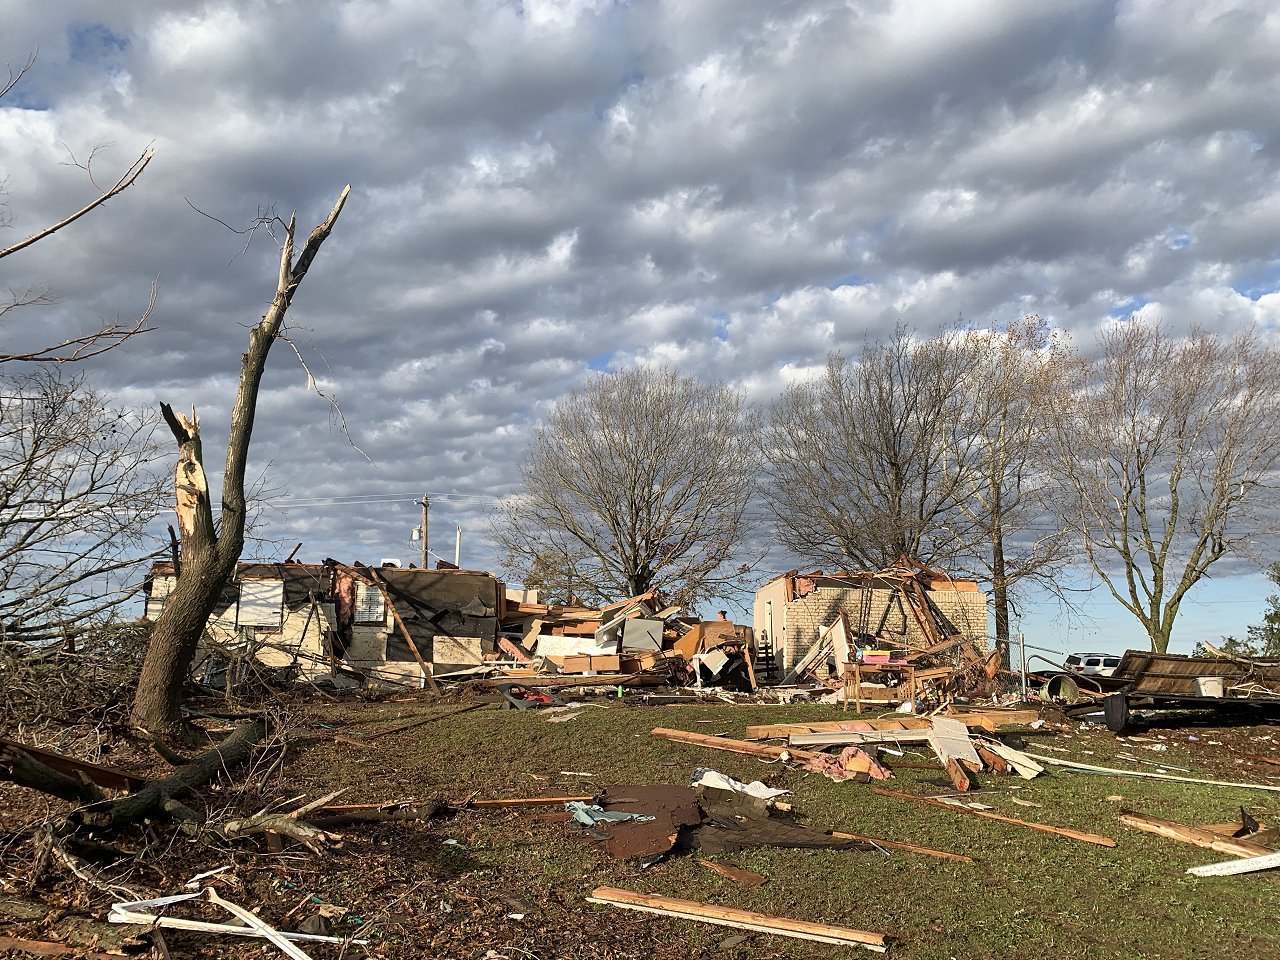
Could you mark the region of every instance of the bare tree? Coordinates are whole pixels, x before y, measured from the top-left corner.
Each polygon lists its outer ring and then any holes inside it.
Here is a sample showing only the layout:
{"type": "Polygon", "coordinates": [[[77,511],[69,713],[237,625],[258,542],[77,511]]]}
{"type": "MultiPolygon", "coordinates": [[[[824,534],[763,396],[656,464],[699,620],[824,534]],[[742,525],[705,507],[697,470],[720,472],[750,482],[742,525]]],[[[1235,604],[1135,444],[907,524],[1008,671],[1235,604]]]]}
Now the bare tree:
{"type": "MultiPolygon", "coordinates": [[[[138,318],[127,322],[107,322],[97,329],[56,343],[0,355],[0,363],[17,361],[52,363],[76,362],[101,354],[150,329],[147,325],[156,300],[156,291],[153,285],[148,306],[138,318]]],[[[102,148],[97,146],[83,162],[72,161],[83,170],[95,193],[81,207],[51,224],[41,227],[20,241],[0,248],[0,259],[10,257],[53,235],[102,206],[134,184],[152,160],[155,149],[147,147],[111,182],[100,185],[93,164],[102,148]]],[[[23,288],[10,287],[8,300],[0,301],[0,319],[18,308],[53,304],[58,297],[45,285],[34,285],[23,288]]],[[[35,63],[35,53],[16,71],[9,67],[7,80],[0,85],[0,98],[11,92],[35,63]]],[[[11,227],[10,218],[0,219],[0,227],[11,227]]],[[[0,195],[4,186],[0,182],[0,195]]]]}
{"type": "Polygon", "coordinates": [[[533,437],[522,467],[525,491],[511,500],[493,528],[494,536],[508,553],[507,569],[519,578],[549,573],[572,578],[572,584],[554,584],[589,601],[637,595],[655,587],[682,604],[724,595],[740,582],[745,570],[730,561],[749,530],[746,511],[754,486],[754,436],[759,424],[740,393],[723,385],[707,385],[668,369],[639,368],[595,376],[582,390],[562,399],[533,437]]]}
{"type": "Polygon", "coordinates": [[[958,507],[974,534],[971,548],[961,564],[973,563],[973,573],[991,584],[995,636],[999,641],[1009,641],[1011,596],[1018,585],[1031,580],[1053,589],[1058,575],[1069,559],[1071,538],[1052,508],[1056,486],[1054,475],[1047,469],[1049,446],[1044,423],[1061,396],[1078,360],[1060,337],[1038,316],[1029,316],[1003,327],[952,333],[965,359],[963,374],[956,384],[956,419],[951,425],[950,447],[954,469],[962,484],[958,507]]]}
{"type": "Polygon", "coordinates": [[[780,541],[801,556],[816,563],[878,570],[905,553],[927,564],[945,564],[969,546],[972,521],[958,508],[966,489],[955,461],[967,461],[968,451],[956,445],[953,427],[960,414],[954,386],[965,376],[966,355],[951,337],[919,342],[901,327],[887,343],[867,345],[855,364],[838,355],[830,356],[824,375],[792,386],[773,404],[763,452],[769,482],[765,493],[780,541]]]}
{"type": "Polygon", "coordinates": [[[1061,405],[1054,423],[1054,464],[1068,484],[1064,515],[1082,541],[1086,561],[1118,602],[1139,620],[1155,652],[1167,652],[1180,606],[1193,586],[1222,558],[1243,553],[1267,528],[1265,513],[1276,504],[1271,482],[1280,457],[1280,352],[1264,344],[1253,330],[1226,340],[1197,329],[1184,338],[1174,338],[1158,324],[1132,320],[1109,329],[1101,338],[1101,355],[1061,405]]]}
{"type": "Polygon", "coordinates": [[[131,572],[145,551],[143,529],[163,507],[165,481],[161,471],[151,469],[161,450],[153,438],[155,419],[112,408],[80,378],[68,379],[40,368],[24,377],[0,377],[0,635],[5,639],[38,642],[59,638],[72,644],[76,633],[113,609],[130,591],[131,572]]]}
{"type": "Polygon", "coordinates": [[[347,185],[323,222],[312,231],[295,260],[296,217],[291,217],[284,234],[275,296],[261,320],[250,330],[248,350],[244,353],[236,400],[232,409],[221,494],[221,509],[216,519],[204,466],[198,416],[178,414],[167,404],[162,404],[162,413],[178,445],[179,457],[176,473],[176,506],[182,554],[175,585],[154,626],[133,703],[132,720],[137,727],[156,735],[180,735],[185,732],[180,718],[181,691],[197,645],[223,587],[232,573],[244,547],[246,512],[245,473],[258,396],[268,354],[273,344],[284,336],[283,325],[294,296],[341,213],[349,193],[347,185]]]}

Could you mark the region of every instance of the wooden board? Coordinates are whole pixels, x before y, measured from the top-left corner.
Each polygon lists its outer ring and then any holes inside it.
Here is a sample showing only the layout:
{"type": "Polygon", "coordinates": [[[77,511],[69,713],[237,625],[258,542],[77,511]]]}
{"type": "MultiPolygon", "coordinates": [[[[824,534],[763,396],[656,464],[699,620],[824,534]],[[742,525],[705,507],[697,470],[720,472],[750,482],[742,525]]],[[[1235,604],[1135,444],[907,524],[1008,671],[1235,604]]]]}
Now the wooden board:
{"type": "Polygon", "coordinates": [[[765,933],[769,933],[830,944],[862,946],[877,952],[885,952],[888,948],[886,935],[855,929],[773,916],[752,911],[672,898],[609,887],[599,887],[594,890],[588,902],[765,933]]]}
{"type": "Polygon", "coordinates": [[[1148,816],[1132,811],[1122,811],[1119,818],[1121,823],[1139,830],[1239,857],[1252,857],[1270,855],[1276,851],[1256,843],[1241,839],[1225,838],[1209,831],[1148,816]]]}

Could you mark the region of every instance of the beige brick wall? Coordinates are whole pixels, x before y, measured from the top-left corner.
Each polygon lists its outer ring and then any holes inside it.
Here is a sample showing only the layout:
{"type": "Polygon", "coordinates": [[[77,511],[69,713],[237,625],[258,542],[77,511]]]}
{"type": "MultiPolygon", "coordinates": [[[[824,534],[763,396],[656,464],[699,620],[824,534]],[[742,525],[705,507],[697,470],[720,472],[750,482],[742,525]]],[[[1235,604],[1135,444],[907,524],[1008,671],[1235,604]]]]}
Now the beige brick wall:
{"type": "MultiPolygon", "coordinates": [[[[779,607],[784,611],[781,634],[774,645],[780,653],[782,669],[787,670],[811,648],[822,628],[832,623],[843,608],[855,633],[865,630],[876,635],[886,647],[921,646],[927,641],[909,607],[889,603],[895,591],[873,588],[870,606],[869,622],[864,626],[860,621],[864,603],[862,590],[820,586],[807,596],[773,606],[773,618],[777,629],[779,607]],[[876,632],[887,607],[889,612],[882,629],[876,632]]],[[[928,597],[961,634],[977,641],[985,650],[988,646],[987,594],[977,592],[930,590],[928,597]]]]}

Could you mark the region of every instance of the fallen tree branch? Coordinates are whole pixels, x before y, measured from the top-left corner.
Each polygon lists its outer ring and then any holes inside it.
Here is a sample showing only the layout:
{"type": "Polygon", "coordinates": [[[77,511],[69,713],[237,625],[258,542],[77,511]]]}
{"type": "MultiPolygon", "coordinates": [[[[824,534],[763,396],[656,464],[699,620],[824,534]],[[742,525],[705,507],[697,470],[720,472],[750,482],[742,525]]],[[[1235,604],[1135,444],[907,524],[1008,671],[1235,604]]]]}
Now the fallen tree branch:
{"type": "Polygon", "coordinates": [[[253,749],[266,736],[266,725],[259,720],[239,727],[218,745],[210,749],[162,780],[152,781],[135,793],[114,801],[97,803],[72,814],[68,821],[74,826],[82,824],[100,828],[114,828],[157,815],[187,819],[197,815],[177,802],[176,798],[197,786],[211,781],[222,772],[237,766],[247,760],[253,749]]]}
{"type": "Polygon", "coordinates": [[[297,840],[314,853],[321,853],[327,843],[341,842],[341,835],[298,820],[290,813],[272,813],[270,814],[257,814],[252,817],[228,821],[219,827],[219,832],[228,839],[234,839],[256,833],[273,833],[297,840]]]}
{"type": "Polygon", "coordinates": [[[74,803],[96,803],[104,800],[104,796],[97,786],[85,780],[77,779],[54,769],[35,757],[20,745],[13,742],[2,742],[0,746],[0,778],[74,803]]]}

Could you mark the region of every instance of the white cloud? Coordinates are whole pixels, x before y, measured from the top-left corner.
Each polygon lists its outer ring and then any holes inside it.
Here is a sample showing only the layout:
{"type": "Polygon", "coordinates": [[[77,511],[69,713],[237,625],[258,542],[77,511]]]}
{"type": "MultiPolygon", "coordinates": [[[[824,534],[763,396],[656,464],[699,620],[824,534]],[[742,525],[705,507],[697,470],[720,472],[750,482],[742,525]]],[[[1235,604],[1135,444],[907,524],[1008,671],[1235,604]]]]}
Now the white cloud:
{"type": "MultiPolygon", "coordinates": [[[[41,49],[33,75],[0,109],[0,175],[6,176],[15,235],[74,210],[92,191],[59,142],[81,157],[102,138],[117,145],[98,159],[105,175],[154,140],[158,156],[139,185],[57,240],[0,263],[0,284],[53,280],[64,296],[41,320],[59,332],[139,309],[154,278],[161,282],[156,334],[93,366],[94,379],[132,401],[199,402],[214,446],[246,333],[271,293],[277,249],[260,233],[251,247],[186,203],[239,227],[270,208],[310,229],[347,181],[353,196],[295,303],[296,338],[375,464],[346,447],[286,350],[270,363],[255,456],[296,495],[423,490],[490,498],[513,489],[524,436],[551,404],[597,369],[632,361],[665,364],[739,385],[761,403],[838,350],[848,353],[902,321],[925,333],[964,317],[978,324],[1036,311],[1076,334],[1078,343],[1111,317],[1136,310],[1174,325],[1280,324],[1280,61],[1280,14],[1265,2],[1069,3],[794,0],[656,0],[647,3],[369,0],[292,6],[262,1],[169,3],[160,16],[141,3],[22,4],[6,21],[7,60],[41,49]]],[[[403,520],[389,508],[363,521],[348,509],[306,520],[306,553],[342,555],[353,525],[362,537],[403,537],[403,520]]],[[[442,524],[481,524],[487,500],[441,500],[442,524]]],[[[8,327],[11,342],[39,332],[8,327]]]]}

